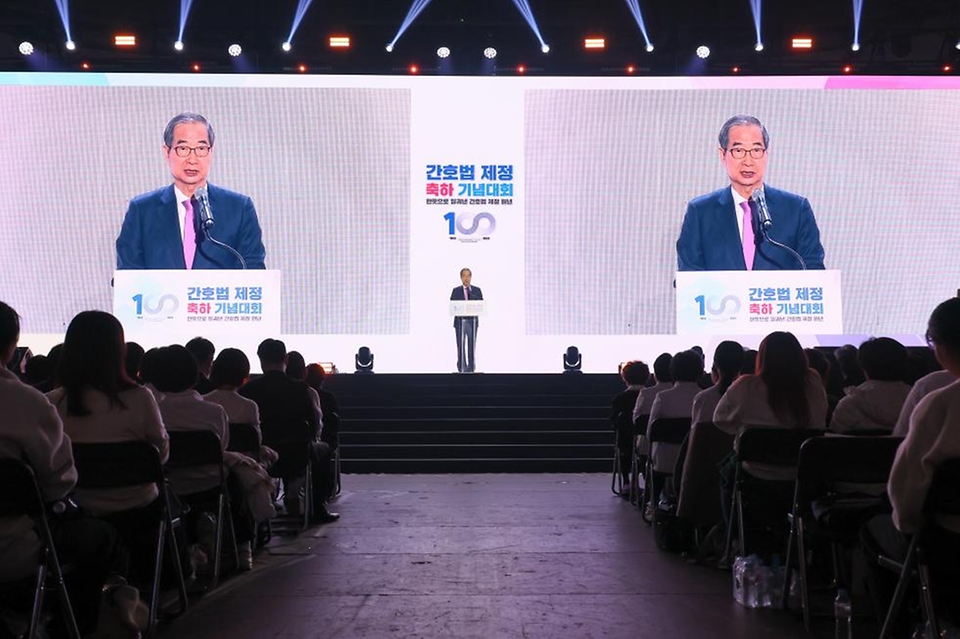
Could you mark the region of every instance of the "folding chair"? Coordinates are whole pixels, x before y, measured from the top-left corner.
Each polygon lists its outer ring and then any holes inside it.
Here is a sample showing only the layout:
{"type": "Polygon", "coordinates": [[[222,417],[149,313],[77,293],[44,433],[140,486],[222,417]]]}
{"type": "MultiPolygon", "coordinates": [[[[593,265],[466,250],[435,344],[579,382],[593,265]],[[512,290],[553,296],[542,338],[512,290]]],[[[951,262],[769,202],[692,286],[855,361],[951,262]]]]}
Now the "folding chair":
{"type": "Polygon", "coordinates": [[[924,503],[924,521],[919,531],[911,537],[905,560],[901,563],[883,555],[878,559],[880,566],[900,572],[900,576],[879,639],[885,639],[890,636],[892,626],[902,604],[909,581],[916,575],[919,582],[921,608],[929,626],[930,632],[927,636],[940,637],[940,628],[934,604],[930,574],[930,549],[927,544],[931,529],[936,525],[936,517],[940,515],[960,516],[960,459],[951,459],[945,461],[937,467],[924,503]]]}
{"type": "Polygon", "coordinates": [[[148,636],[156,626],[159,604],[161,575],[165,544],[171,556],[175,574],[180,606],[177,617],[187,611],[188,603],[179,552],[173,530],[174,522],[171,513],[165,475],[157,449],[145,441],[134,440],[114,443],[72,443],[74,463],[78,473],[77,489],[108,489],[150,484],[155,484],[158,490],[157,537],[151,593],[148,636]]]}
{"type": "Polygon", "coordinates": [[[339,446],[332,450],[334,469],[334,488],[332,496],[334,497],[339,496],[342,491],[340,450],[339,446]]]}
{"type": "MultiPolygon", "coordinates": [[[[630,502],[637,505],[642,513],[644,500],[641,498],[639,485],[640,481],[640,477],[645,475],[646,471],[646,457],[639,453],[637,443],[639,434],[646,434],[650,415],[646,415],[640,415],[635,421],[633,426],[632,447],[631,445],[632,455],[630,477],[630,502]]],[[[647,487],[645,484],[645,491],[647,487]]]]}
{"type": "Polygon", "coordinates": [[[32,609],[26,637],[32,639],[37,637],[45,592],[49,590],[56,590],[64,620],[64,624],[71,637],[79,639],[80,635],[64,580],[63,573],[55,548],[46,514],[46,507],[34,473],[30,466],[18,459],[2,459],[0,463],[0,517],[28,516],[32,519],[41,544],[36,575],[32,609]]]}
{"type": "Polygon", "coordinates": [[[901,438],[887,437],[867,437],[827,436],[808,439],[800,449],[792,513],[788,516],[791,525],[786,554],[785,576],[781,607],[787,609],[791,578],[795,564],[799,569],[802,612],[805,627],[809,630],[810,622],[809,588],[806,559],[806,544],[808,539],[821,539],[830,542],[836,583],[840,588],[845,582],[840,550],[843,545],[856,542],[861,526],[874,515],[889,512],[890,506],[885,494],[879,496],[858,494],[850,486],[854,484],[886,484],[901,438]]]}
{"type": "Polygon", "coordinates": [[[260,461],[260,435],[254,424],[242,423],[229,423],[229,437],[227,450],[243,454],[257,461],[260,461]]]}
{"type": "MultiPolygon", "coordinates": [[[[807,439],[823,436],[824,431],[816,429],[776,428],[758,426],[752,426],[745,429],[739,437],[737,444],[734,484],[727,535],[725,557],[731,558],[733,532],[735,525],[738,533],[740,555],[746,556],[746,537],[744,523],[744,497],[756,492],[761,484],[780,485],[791,489],[795,480],[766,480],[755,477],[744,469],[744,464],[758,464],[795,472],[799,457],[800,448],[807,439]]],[[[782,513],[776,513],[777,522],[790,511],[791,503],[789,497],[784,504],[782,513]]]]}
{"type": "MultiPolygon", "coordinates": [[[[654,443],[681,446],[691,429],[691,417],[682,417],[680,418],[660,418],[649,424],[648,437],[652,454],[654,443]]],[[[645,483],[644,498],[641,505],[641,512],[646,513],[645,505],[649,504],[652,508],[656,508],[662,487],[667,479],[673,476],[673,468],[668,472],[655,470],[652,461],[648,459],[645,483]]]]}
{"type": "Polygon", "coordinates": [[[219,482],[217,486],[194,493],[176,495],[196,510],[206,510],[211,504],[216,506],[216,525],[213,573],[211,587],[215,587],[219,581],[221,570],[221,558],[224,535],[228,536],[234,567],[239,566],[238,551],[232,517],[230,513],[230,498],[227,483],[227,471],[224,465],[221,440],[213,431],[168,431],[170,446],[170,453],[166,466],[169,471],[177,471],[207,467],[217,467],[219,471],[219,482]]]}
{"type": "Polygon", "coordinates": [[[619,496],[623,492],[624,484],[620,466],[621,462],[621,452],[620,454],[621,443],[624,438],[629,437],[634,444],[631,449],[635,447],[635,442],[634,427],[631,414],[620,412],[613,421],[614,431],[615,436],[614,443],[613,468],[611,482],[611,490],[614,494],[619,496]]]}

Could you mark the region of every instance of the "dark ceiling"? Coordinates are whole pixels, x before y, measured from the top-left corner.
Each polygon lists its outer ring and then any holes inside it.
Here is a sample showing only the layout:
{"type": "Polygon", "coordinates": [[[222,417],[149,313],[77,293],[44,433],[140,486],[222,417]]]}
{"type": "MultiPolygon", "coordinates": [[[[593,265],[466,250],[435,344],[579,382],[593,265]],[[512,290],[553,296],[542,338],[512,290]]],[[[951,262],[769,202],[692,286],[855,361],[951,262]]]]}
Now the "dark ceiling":
{"type": "Polygon", "coordinates": [[[302,63],[313,73],[404,73],[410,64],[418,64],[422,73],[440,73],[435,49],[443,45],[454,51],[442,72],[464,74],[490,73],[480,53],[486,45],[498,48],[497,73],[513,73],[520,63],[531,73],[589,75],[622,74],[628,63],[647,74],[728,73],[733,65],[750,74],[835,74],[843,64],[854,64],[858,73],[941,73],[944,64],[953,64],[960,51],[955,48],[960,32],[960,0],[862,0],[861,52],[851,52],[854,0],[764,0],[762,11],[764,51],[757,54],[750,0],[638,0],[656,51],[649,53],[625,0],[528,0],[544,38],[553,48],[549,54],[540,53],[538,42],[512,0],[433,0],[397,44],[393,54],[383,50],[410,8],[410,0],[313,0],[294,38],[292,51],[284,55],[279,48],[288,33],[299,1],[194,0],[184,34],[185,51],[178,53],[171,48],[178,31],[181,0],[73,0],[69,3],[72,34],[79,47],[73,52],[64,51],[64,33],[54,0],[3,0],[0,9],[0,70],[52,69],[75,70],[85,61],[96,71],[185,71],[198,62],[205,72],[290,72],[302,63]],[[815,50],[802,53],[789,50],[789,39],[797,34],[814,37],[815,50]],[[347,51],[331,51],[326,40],[332,34],[350,34],[354,45],[347,51]],[[113,44],[113,35],[122,32],[137,35],[136,49],[119,51],[113,44]],[[584,52],[583,37],[605,36],[608,48],[601,52],[584,52]],[[697,45],[708,44],[713,54],[701,67],[689,66],[697,45]],[[30,40],[38,52],[29,60],[17,53],[18,44],[30,40]],[[243,46],[244,55],[235,61],[227,55],[227,47],[235,41],[243,46]]]}

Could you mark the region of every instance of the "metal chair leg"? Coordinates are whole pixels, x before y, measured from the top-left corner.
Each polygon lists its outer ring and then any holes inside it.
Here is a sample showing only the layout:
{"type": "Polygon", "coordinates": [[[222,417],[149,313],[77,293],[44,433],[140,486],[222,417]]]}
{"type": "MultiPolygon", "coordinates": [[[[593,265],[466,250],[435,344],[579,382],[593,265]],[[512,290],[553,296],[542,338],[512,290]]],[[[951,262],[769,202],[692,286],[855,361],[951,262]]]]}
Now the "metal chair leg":
{"type": "MultiPolygon", "coordinates": [[[[164,553],[164,547],[166,540],[166,534],[167,522],[163,520],[158,523],[157,534],[157,542],[155,554],[155,561],[149,610],[147,634],[151,634],[156,625],[157,621],[159,605],[161,576],[164,553]]],[[[175,562],[179,563],[179,557],[174,557],[175,562]]]]}
{"type": "Polygon", "coordinates": [[[613,468],[611,480],[611,490],[615,495],[619,495],[622,491],[623,487],[622,477],[620,475],[620,471],[619,467],[620,463],[620,453],[619,448],[615,442],[614,447],[613,468]],[[619,491],[617,488],[617,481],[620,477],[620,482],[619,491]]]}
{"type": "Polygon", "coordinates": [[[804,626],[808,632],[810,629],[810,617],[811,615],[809,597],[809,587],[807,571],[804,527],[802,518],[797,518],[797,538],[798,560],[798,568],[800,576],[801,598],[801,602],[804,626]]]}
{"type": "MultiPolygon", "coordinates": [[[[180,606],[175,616],[179,616],[183,614],[187,611],[188,601],[186,589],[180,557],[180,553],[175,534],[174,521],[168,509],[167,509],[164,516],[165,528],[165,542],[167,546],[167,550],[173,558],[174,573],[178,592],[178,597],[180,606]]],[[[178,517],[177,524],[181,521],[178,517]]]]}
{"type": "Polygon", "coordinates": [[[793,558],[795,550],[796,526],[796,517],[791,517],[791,524],[785,557],[784,578],[784,582],[781,595],[780,607],[784,610],[789,610],[789,593],[793,576],[793,558]]]}
{"type": "Polygon", "coordinates": [[[921,600],[922,608],[930,630],[930,636],[937,639],[941,636],[940,632],[939,621],[936,613],[931,586],[931,581],[928,567],[926,563],[924,553],[922,548],[918,548],[917,555],[917,570],[920,587],[921,600]]]}
{"type": "Polygon", "coordinates": [[[916,557],[917,541],[917,536],[914,536],[908,549],[907,554],[902,565],[900,576],[898,580],[890,606],[888,609],[879,639],[888,639],[892,630],[893,622],[899,612],[906,593],[906,589],[912,575],[914,561],[916,557]]]}

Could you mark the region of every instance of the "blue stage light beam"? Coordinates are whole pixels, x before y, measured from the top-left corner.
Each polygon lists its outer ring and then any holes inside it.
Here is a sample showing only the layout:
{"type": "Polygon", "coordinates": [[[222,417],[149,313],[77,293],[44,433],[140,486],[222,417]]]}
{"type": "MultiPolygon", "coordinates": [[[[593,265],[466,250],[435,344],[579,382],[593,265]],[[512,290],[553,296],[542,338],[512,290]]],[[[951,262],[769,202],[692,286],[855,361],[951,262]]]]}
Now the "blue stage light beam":
{"type": "Polygon", "coordinates": [[[298,0],[298,4],[288,37],[286,38],[285,43],[292,43],[295,34],[299,27],[301,22],[314,0],[298,0]]]}
{"type": "Polygon", "coordinates": [[[855,52],[860,49],[860,31],[861,17],[864,0],[852,0],[853,15],[854,21],[854,35],[852,47],[855,52]]]}
{"type": "MultiPolygon", "coordinates": [[[[180,14],[178,34],[176,42],[181,44],[183,41],[183,36],[191,8],[194,0],[180,0],[180,14]]],[[[182,50],[182,44],[176,49],[178,50],[182,50]]]]}
{"type": "Polygon", "coordinates": [[[64,30],[66,38],[66,42],[73,43],[73,40],[70,26],[69,11],[69,0],[54,0],[54,3],[58,11],[64,30]]]}
{"type": "Polygon", "coordinates": [[[642,34],[646,44],[646,49],[649,53],[653,51],[653,45],[650,39],[640,6],[639,5],[639,0],[626,0],[626,4],[634,18],[642,34]]]}
{"type": "Polygon", "coordinates": [[[541,33],[528,0],[512,0],[513,3],[524,18],[538,40],[542,51],[545,53],[549,52],[549,46],[545,41],[541,33]]]}
{"type": "Polygon", "coordinates": [[[762,0],[749,0],[750,7],[752,12],[755,30],[755,34],[756,38],[755,43],[755,50],[759,51],[763,51],[763,43],[761,27],[762,0]]]}
{"type": "Polygon", "coordinates": [[[406,16],[397,31],[394,37],[386,47],[387,52],[392,52],[397,42],[425,8],[430,4],[432,0],[413,0],[406,16]]]}

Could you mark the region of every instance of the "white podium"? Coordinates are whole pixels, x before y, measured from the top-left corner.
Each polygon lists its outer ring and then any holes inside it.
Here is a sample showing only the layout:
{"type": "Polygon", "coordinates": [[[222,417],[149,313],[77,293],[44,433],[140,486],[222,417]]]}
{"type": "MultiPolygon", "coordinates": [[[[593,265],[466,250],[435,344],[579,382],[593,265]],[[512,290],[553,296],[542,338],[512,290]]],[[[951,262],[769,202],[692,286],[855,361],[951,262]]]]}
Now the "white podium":
{"type": "Polygon", "coordinates": [[[763,335],[779,330],[800,334],[842,334],[841,273],[837,270],[807,270],[803,271],[698,271],[678,272],[676,276],[677,334],[718,335],[763,335]]]}
{"type": "Polygon", "coordinates": [[[465,373],[475,372],[475,348],[478,324],[477,318],[486,313],[486,305],[484,300],[449,301],[449,314],[461,320],[456,323],[457,332],[458,364],[458,372],[465,373]]]}
{"type": "Polygon", "coordinates": [[[223,345],[247,343],[269,337],[279,338],[281,327],[281,273],[277,270],[119,270],[114,274],[114,314],[120,321],[128,338],[148,344],[170,344],[201,335],[223,345]]]}

